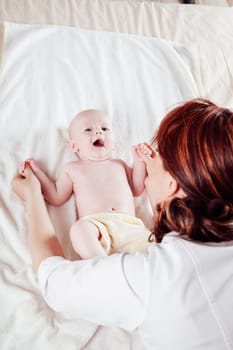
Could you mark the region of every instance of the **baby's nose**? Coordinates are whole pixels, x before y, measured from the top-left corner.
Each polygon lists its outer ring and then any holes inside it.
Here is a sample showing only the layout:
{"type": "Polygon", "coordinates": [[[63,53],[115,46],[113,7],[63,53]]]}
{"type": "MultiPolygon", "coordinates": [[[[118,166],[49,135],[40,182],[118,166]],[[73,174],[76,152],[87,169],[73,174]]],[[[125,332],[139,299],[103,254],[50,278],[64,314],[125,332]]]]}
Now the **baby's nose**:
{"type": "Polygon", "coordinates": [[[96,132],[96,134],[102,134],[103,133],[102,129],[97,129],[96,132]]]}

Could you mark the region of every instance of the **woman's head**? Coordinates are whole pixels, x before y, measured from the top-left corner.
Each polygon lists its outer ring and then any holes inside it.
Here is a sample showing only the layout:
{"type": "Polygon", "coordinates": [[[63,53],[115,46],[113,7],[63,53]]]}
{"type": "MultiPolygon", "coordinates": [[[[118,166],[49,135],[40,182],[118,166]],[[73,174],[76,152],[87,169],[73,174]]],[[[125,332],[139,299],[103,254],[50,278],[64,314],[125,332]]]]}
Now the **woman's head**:
{"type": "Polygon", "coordinates": [[[174,198],[170,201],[166,201],[158,207],[159,214],[156,226],[157,233],[159,240],[168,231],[175,230],[193,239],[205,241],[221,241],[233,239],[233,112],[225,108],[219,107],[207,100],[197,99],[185,103],[172,110],[163,120],[157,134],[153,140],[156,144],[165,169],[176,181],[185,194],[185,198],[174,198]]]}

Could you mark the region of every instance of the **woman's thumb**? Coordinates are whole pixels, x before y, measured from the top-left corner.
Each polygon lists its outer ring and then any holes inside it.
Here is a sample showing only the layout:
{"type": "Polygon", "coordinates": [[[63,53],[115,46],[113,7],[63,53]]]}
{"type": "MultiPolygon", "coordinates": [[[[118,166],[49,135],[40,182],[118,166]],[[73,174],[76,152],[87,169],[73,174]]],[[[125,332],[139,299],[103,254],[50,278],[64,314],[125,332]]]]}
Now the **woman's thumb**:
{"type": "Polygon", "coordinates": [[[32,170],[30,166],[27,162],[25,162],[24,167],[24,168],[20,173],[22,176],[27,178],[31,176],[32,172],[32,170]]]}

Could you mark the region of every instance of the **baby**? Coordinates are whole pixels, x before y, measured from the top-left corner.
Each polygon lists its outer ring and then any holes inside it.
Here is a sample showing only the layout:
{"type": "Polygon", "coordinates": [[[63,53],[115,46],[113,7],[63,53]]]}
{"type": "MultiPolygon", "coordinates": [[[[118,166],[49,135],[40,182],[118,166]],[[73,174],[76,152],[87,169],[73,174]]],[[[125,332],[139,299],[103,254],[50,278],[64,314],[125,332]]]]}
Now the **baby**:
{"type": "Polygon", "coordinates": [[[70,145],[73,152],[77,154],[79,159],[68,163],[63,168],[59,177],[55,182],[43,171],[35,160],[31,159],[26,161],[31,167],[41,184],[43,194],[47,202],[54,205],[60,205],[66,202],[74,191],[79,220],[74,223],[70,230],[71,241],[74,249],[81,258],[90,258],[97,255],[105,255],[117,252],[126,252],[145,251],[148,246],[148,237],[150,233],[145,227],[140,219],[135,217],[134,196],[139,196],[144,190],[144,182],[146,175],[145,163],[140,159],[140,145],[133,147],[134,161],[132,169],[126,165],[123,160],[112,158],[114,147],[114,138],[111,124],[104,112],[97,110],[85,110],[78,114],[72,121],[69,127],[70,145]]]}

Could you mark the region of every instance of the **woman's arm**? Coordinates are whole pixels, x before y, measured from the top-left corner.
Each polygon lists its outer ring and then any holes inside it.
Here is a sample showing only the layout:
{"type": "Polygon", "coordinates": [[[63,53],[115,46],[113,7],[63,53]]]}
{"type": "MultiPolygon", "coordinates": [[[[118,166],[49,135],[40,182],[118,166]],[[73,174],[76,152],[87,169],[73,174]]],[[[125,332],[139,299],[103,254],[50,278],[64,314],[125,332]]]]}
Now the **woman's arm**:
{"type": "Polygon", "coordinates": [[[17,174],[12,181],[12,186],[13,190],[21,199],[25,201],[25,206],[27,211],[28,233],[28,241],[34,270],[37,271],[41,261],[50,256],[63,256],[63,252],[55,233],[49,217],[43,196],[42,196],[40,184],[38,180],[28,165],[27,164],[22,175],[17,174]]]}
{"type": "Polygon", "coordinates": [[[39,268],[38,275],[38,279],[41,291],[44,298],[48,305],[54,310],[61,313],[65,316],[76,319],[83,319],[101,325],[119,327],[131,331],[140,325],[144,320],[147,310],[149,291],[150,285],[149,280],[148,259],[146,255],[140,253],[136,255],[124,254],[114,254],[105,257],[99,256],[91,259],[71,261],[57,257],[50,258],[43,261],[39,268]]]}
{"type": "Polygon", "coordinates": [[[40,183],[33,173],[29,166],[25,166],[24,177],[17,175],[12,182],[12,187],[15,193],[24,201],[27,209],[28,233],[29,248],[34,269],[38,274],[39,283],[43,296],[52,309],[64,313],[73,318],[80,318],[103,325],[121,327],[131,331],[143,322],[147,308],[147,303],[149,283],[147,269],[147,257],[143,254],[114,254],[110,256],[70,262],[63,258],[62,249],[52,226],[41,191],[40,183]]]}

